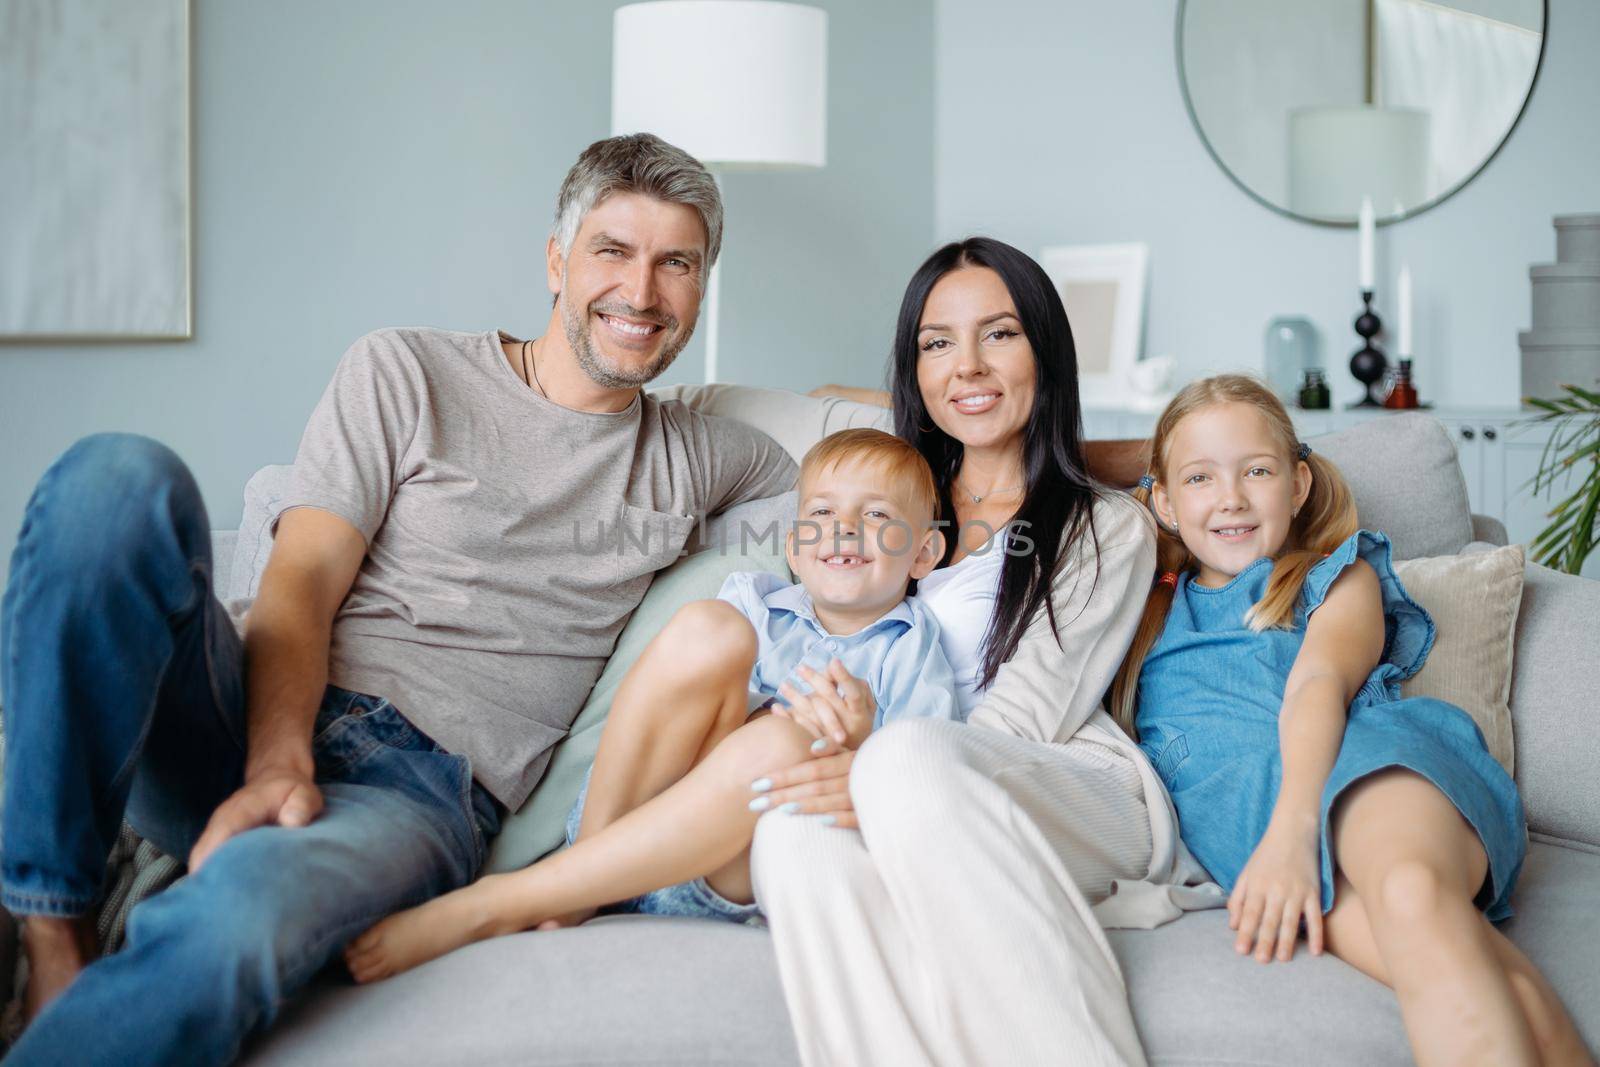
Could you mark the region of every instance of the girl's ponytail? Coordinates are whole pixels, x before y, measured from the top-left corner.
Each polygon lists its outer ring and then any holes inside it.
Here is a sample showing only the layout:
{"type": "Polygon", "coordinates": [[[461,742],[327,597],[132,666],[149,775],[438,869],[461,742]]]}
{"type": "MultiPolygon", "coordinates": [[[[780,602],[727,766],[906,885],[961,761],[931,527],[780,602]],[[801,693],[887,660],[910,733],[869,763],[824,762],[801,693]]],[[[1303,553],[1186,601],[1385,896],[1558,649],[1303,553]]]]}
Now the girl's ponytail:
{"type": "Polygon", "coordinates": [[[1357,531],[1358,520],[1353,496],[1340,471],[1328,460],[1312,451],[1305,460],[1313,472],[1310,492],[1292,524],[1287,542],[1275,563],[1264,596],[1246,613],[1245,622],[1254,631],[1292,626],[1301,591],[1311,568],[1357,531]]]}
{"type": "MultiPolygon", "coordinates": [[[[1109,695],[1110,711],[1115,722],[1131,737],[1136,739],[1137,685],[1143,662],[1164,628],[1175,592],[1177,577],[1192,566],[1192,558],[1180,539],[1157,523],[1156,574],[1131,645],[1113,681],[1109,695]]],[[[1142,504],[1148,507],[1151,490],[1142,485],[1131,494],[1142,504]]]]}

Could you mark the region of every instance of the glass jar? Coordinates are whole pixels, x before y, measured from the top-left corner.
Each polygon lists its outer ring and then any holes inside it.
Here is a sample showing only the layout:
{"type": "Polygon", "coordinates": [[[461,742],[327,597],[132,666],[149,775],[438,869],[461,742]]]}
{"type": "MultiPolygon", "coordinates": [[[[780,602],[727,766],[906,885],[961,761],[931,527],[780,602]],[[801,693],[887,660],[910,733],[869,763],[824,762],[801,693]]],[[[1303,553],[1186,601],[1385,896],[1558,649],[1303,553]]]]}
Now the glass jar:
{"type": "Polygon", "coordinates": [[[1268,323],[1264,340],[1264,370],[1267,383],[1285,404],[1294,404],[1297,399],[1305,370],[1321,364],[1317,349],[1317,333],[1313,324],[1304,317],[1276,317],[1268,323]]]}
{"type": "Polygon", "coordinates": [[[1303,384],[1298,391],[1298,406],[1304,410],[1328,410],[1331,405],[1331,397],[1323,369],[1319,367],[1306,368],[1303,384]]]}

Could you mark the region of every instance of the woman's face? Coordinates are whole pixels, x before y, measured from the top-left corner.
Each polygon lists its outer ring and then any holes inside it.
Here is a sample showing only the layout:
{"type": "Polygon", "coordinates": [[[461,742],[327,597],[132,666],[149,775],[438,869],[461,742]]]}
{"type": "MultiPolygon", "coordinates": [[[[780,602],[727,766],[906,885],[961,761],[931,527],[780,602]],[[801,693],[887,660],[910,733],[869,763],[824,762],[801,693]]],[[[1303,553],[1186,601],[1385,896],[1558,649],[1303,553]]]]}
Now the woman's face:
{"type": "Polygon", "coordinates": [[[1035,358],[1010,295],[999,274],[987,267],[968,266],[949,272],[936,283],[925,300],[917,337],[917,380],[922,399],[935,425],[968,448],[991,449],[1020,448],[1023,431],[1033,410],[1035,389],[1035,358]]]}

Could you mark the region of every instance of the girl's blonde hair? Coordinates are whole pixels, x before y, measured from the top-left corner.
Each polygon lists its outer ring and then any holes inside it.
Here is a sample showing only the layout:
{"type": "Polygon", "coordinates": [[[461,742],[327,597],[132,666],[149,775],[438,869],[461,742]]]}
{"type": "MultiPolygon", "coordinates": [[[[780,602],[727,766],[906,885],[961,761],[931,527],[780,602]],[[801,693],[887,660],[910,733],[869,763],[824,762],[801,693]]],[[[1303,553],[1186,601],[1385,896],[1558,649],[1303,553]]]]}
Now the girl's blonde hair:
{"type": "MultiPolygon", "coordinates": [[[[1313,452],[1306,457],[1312,476],[1311,488],[1275,561],[1265,594],[1245,615],[1246,624],[1255,631],[1292,625],[1299,595],[1310,568],[1356,532],[1358,521],[1353,497],[1339,470],[1328,460],[1313,452]]],[[[1242,403],[1256,408],[1265,418],[1283,456],[1292,463],[1298,458],[1299,440],[1291,419],[1280,400],[1261,382],[1246,375],[1228,374],[1195,381],[1176,394],[1158,420],[1151,442],[1150,479],[1163,481],[1173,432],[1184,418],[1205,408],[1226,403],[1242,403]]],[[[1136,737],[1137,683],[1145,658],[1164,628],[1176,588],[1176,576],[1195,567],[1195,561],[1177,533],[1157,523],[1157,575],[1129,652],[1113,682],[1109,698],[1113,717],[1130,736],[1136,737]]],[[[1135,498],[1148,505],[1152,491],[1142,486],[1134,491],[1135,498]]]]}

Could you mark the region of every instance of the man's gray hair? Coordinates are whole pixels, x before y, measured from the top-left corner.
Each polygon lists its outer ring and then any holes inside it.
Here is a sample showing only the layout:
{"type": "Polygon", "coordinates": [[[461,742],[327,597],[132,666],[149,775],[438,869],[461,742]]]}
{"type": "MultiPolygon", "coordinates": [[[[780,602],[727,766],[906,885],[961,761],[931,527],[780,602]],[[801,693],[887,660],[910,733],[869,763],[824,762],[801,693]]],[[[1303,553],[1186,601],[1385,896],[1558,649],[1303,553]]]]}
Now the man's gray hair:
{"type": "Polygon", "coordinates": [[[699,213],[707,234],[706,271],[714,264],[720,251],[723,223],[723,205],[715,180],[702,163],[684,151],[649,133],[637,133],[600,140],[587,147],[567,174],[560,189],[552,231],[564,259],[569,255],[583,219],[595,206],[616,192],[630,192],[692,207],[699,213]]]}

